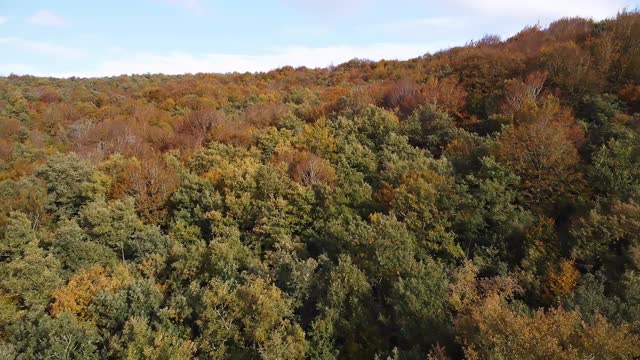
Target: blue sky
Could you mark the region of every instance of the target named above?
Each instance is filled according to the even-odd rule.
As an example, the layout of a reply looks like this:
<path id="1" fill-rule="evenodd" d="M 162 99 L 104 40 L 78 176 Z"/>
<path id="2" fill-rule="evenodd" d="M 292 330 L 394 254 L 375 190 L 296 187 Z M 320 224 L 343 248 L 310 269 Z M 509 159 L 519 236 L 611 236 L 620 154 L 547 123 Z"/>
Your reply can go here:
<path id="1" fill-rule="evenodd" d="M 561 17 L 577 15 L 601 19 L 613 16 L 622 8 L 635 9 L 639 0 L 540 0 L 526 4 L 511 0 L 451 0 L 447 1 L 405 0 L 127 0 L 92 1 L 61 0 L 53 1 L 23 0 L 0 0 L 0 76 L 12 73 L 62 77 L 75 76 L 102 76 L 137 73 L 174 73 L 267 71 L 284 65 L 322 67 L 343 62 L 355 57 L 373 59 L 406 59 L 478 39 L 487 34 L 497 34 L 506 39 L 527 25 L 544 24 Z"/>

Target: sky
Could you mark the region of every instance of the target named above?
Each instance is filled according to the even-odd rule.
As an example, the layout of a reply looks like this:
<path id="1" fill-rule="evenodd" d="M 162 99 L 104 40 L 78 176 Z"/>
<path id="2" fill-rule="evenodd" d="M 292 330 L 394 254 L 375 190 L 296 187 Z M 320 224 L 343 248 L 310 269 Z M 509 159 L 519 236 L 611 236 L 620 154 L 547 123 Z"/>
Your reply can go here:
<path id="1" fill-rule="evenodd" d="M 541 0 L 524 2 L 509 0 L 450 0 L 446 1 L 416 0 L 107 0 L 100 1 L 74 0 L 0 0 L 0 77 L 12 74 L 63 77 L 89 77 L 152 73 L 177 74 L 207 72 L 255 72 L 268 71 L 285 65 L 315 67 L 336 65 L 354 58 L 375 60 L 386 59 L 407 59 L 477 40 L 487 34 L 500 35 L 504 40 L 528 25 L 545 25 L 556 19 L 569 16 L 582 16 L 598 20 L 615 16 L 621 9 L 637 9 L 639 0 Z"/>

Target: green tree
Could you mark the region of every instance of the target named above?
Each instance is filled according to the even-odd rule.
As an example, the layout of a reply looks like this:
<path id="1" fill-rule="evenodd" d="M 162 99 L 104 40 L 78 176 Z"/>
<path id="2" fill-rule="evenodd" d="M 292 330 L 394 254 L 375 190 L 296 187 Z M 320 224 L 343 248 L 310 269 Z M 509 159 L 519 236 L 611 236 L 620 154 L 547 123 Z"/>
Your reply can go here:
<path id="1" fill-rule="evenodd" d="M 305 342 L 303 330 L 295 321 L 288 301 L 279 289 L 260 278 L 248 279 L 246 284 L 233 288 L 227 283 L 215 280 L 202 293 L 202 307 L 199 312 L 197 323 L 201 333 L 198 346 L 207 358 L 224 358 L 228 356 L 240 358 L 253 358 L 276 359 L 285 358 L 298 359 L 304 357 Z"/>
<path id="2" fill-rule="evenodd" d="M 594 155 L 592 160 L 593 164 L 589 172 L 589 175 L 592 187 L 605 197 L 622 201 L 640 201 L 640 143 L 637 137 L 628 137 L 617 140 L 610 140 L 607 144 L 602 146 Z"/>
<path id="3" fill-rule="evenodd" d="M 100 339 L 97 329 L 91 323 L 81 322 L 71 315 L 64 313 L 56 318 L 51 318 L 41 312 L 35 312 L 29 314 L 21 321 L 12 326 L 8 332 L 11 336 L 16 354 L 16 359 L 90 359 L 99 359 L 98 346 Z"/>
<path id="4" fill-rule="evenodd" d="M 52 254 L 58 259 L 63 269 L 70 274 L 75 272 L 82 268 L 86 268 L 96 264 L 113 264 L 118 258 L 118 254 L 108 247 L 90 240 L 88 236 L 75 220 L 67 220 L 61 222 L 54 234 L 49 249 Z"/>
<path id="5" fill-rule="evenodd" d="M 330 271 L 326 292 L 326 296 L 319 306 L 319 315 L 312 325 L 309 353 L 311 358 L 318 359 L 330 359 L 339 357 L 362 357 L 373 356 L 376 351 L 380 351 L 384 347 L 380 343 L 384 341 L 375 318 L 376 307 L 372 297 L 372 287 L 365 274 L 352 262 L 349 256 L 343 255 L 339 259 L 338 264 Z"/>
<path id="6" fill-rule="evenodd" d="M 437 157 L 439 157 L 447 144 L 451 141 L 456 131 L 455 123 L 451 117 L 445 112 L 441 111 L 434 105 L 424 105 L 415 110 L 409 117 L 409 118 L 401 123 L 402 132 L 409 138 L 409 141 L 412 145 L 428 149 L 430 153 Z"/>
<path id="7" fill-rule="evenodd" d="M 107 203 L 103 201 L 96 201 L 89 204 L 82 209 L 79 215 L 80 223 L 90 240 L 96 243 L 107 247 L 117 254 L 122 260 L 129 259 L 140 259 L 147 255 L 154 254 L 165 255 L 168 249 L 168 241 L 158 228 L 150 225 L 145 225 L 137 216 L 133 199 L 129 198 L 124 200 Z"/>
<path id="8" fill-rule="evenodd" d="M 48 209 L 59 218 L 68 218 L 78 213 L 79 209 L 85 204 L 91 200 L 96 198 L 99 194 L 104 192 L 104 188 L 100 186 L 99 182 L 95 180 L 93 171 L 90 165 L 73 153 L 65 155 L 57 155 L 51 158 L 44 167 L 37 170 L 35 174 L 46 182 L 47 186 L 48 200 Z"/>

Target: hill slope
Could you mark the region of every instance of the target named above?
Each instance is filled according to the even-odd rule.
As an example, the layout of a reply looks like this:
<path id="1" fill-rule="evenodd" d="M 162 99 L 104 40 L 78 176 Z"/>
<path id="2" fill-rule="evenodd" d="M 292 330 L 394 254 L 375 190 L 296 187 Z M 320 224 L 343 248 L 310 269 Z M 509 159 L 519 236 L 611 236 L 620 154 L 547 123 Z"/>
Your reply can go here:
<path id="1" fill-rule="evenodd" d="M 640 15 L 633 11 L 599 23 L 579 18 L 558 20 L 547 28 L 529 27 L 506 41 L 490 36 L 467 45 L 408 61 L 354 61 L 329 69 L 284 68 L 261 74 L 141 75 L 91 79 L 59 79 L 12 75 L 0 80 L 0 275 L 0 358 L 173 358 L 359 359 L 366 358 L 602 358 L 629 359 L 640 355 Z"/>

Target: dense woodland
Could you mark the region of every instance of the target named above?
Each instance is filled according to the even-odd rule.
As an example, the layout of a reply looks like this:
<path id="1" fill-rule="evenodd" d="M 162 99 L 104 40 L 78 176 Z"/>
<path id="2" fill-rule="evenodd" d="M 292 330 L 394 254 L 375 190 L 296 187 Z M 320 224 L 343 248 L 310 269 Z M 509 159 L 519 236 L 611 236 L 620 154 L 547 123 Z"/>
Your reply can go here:
<path id="1" fill-rule="evenodd" d="M 11 75 L 0 79 L 0 359 L 8 359 L 486 359 L 630 359 L 640 357 L 640 12 L 625 12 L 610 20 L 562 19 L 544 28 L 532 26 L 505 41 L 491 35 L 463 46 L 407 61 L 352 61 L 329 69 L 285 68 L 258 74 L 139 75 L 89 79 L 61 79 Z"/>

